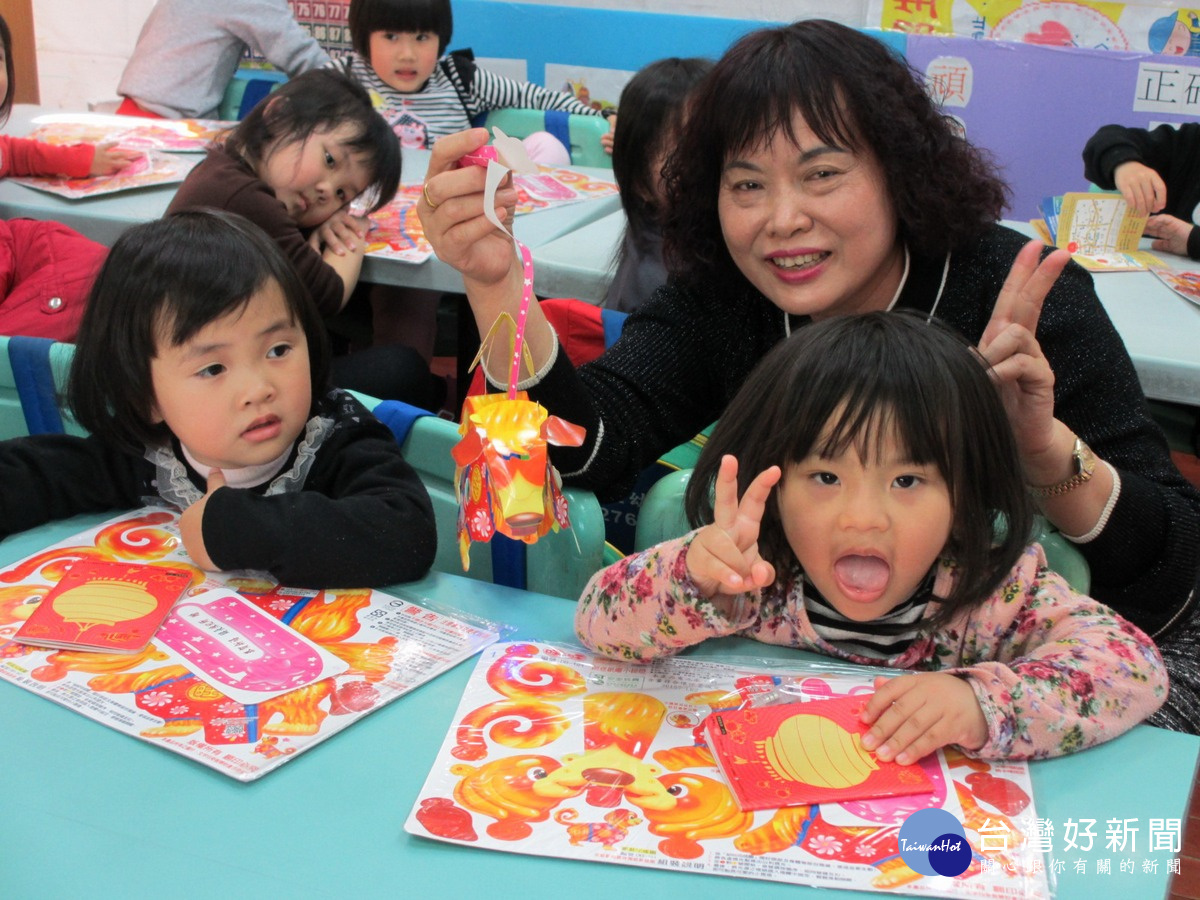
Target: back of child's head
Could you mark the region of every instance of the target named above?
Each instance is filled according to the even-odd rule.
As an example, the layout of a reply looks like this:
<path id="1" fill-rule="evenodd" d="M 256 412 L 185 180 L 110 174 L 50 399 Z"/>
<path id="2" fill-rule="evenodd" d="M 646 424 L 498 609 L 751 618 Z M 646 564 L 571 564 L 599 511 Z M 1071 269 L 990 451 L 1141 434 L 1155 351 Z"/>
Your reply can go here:
<path id="1" fill-rule="evenodd" d="M 1027 542 L 1033 523 L 1033 506 L 1024 482 L 1016 444 L 1001 399 L 981 357 L 956 333 L 935 320 L 903 312 L 880 312 L 824 320 L 806 327 L 775 347 L 758 365 L 726 409 L 703 450 L 686 492 L 688 518 L 695 524 L 712 521 L 711 489 L 723 454 L 738 457 L 739 496 L 759 472 L 778 464 L 787 478 L 790 466 L 809 456 L 835 456 L 850 450 L 868 463 L 878 458 L 885 438 L 892 436 L 914 464 L 935 466 L 947 484 L 953 510 L 951 534 L 943 555 L 958 566 L 958 582 L 934 621 L 942 622 L 960 607 L 980 602 L 1007 576 Z M 783 578 L 797 563 L 784 535 L 775 494 L 764 512 L 759 549 Z"/>
<path id="2" fill-rule="evenodd" d="M 619 188 L 630 234 L 638 245 L 648 228 L 657 228 L 659 216 L 659 172 L 665 156 L 672 148 L 684 120 L 687 97 L 691 90 L 713 67 L 712 61 L 706 59 L 670 57 L 656 61 L 639 70 L 622 91 L 612 152 L 613 173 Z"/>
<path id="3" fill-rule="evenodd" d="M 450 0 L 351 0 L 348 16 L 348 23 L 354 50 L 365 59 L 370 59 L 370 37 L 372 33 L 381 31 L 407 33 L 426 32 L 437 33 L 439 41 L 439 56 L 444 53 L 451 39 L 453 30 L 453 19 Z"/>
<path id="4" fill-rule="evenodd" d="M 288 310 L 307 336 L 314 399 L 329 390 L 329 350 L 325 329 L 315 304 L 289 260 L 262 230 L 240 216 L 222 211 L 208 210 L 178 213 L 130 228 L 116 241 L 94 282 L 78 333 L 66 397 L 79 424 L 112 445 L 132 450 L 164 441 L 169 435 L 166 426 L 153 420 L 155 400 L 150 364 L 162 346 L 177 346 L 191 339 L 208 324 L 243 309 L 253 296 L 274 281 L 280 287 Z"/>
<path id="5" fill-rule="evenodd" d="M 3 97 L 0 101 L 0 126 L 8 120 L 13 103 L 14 85 L 14 65 L 12 47 L 11 31 L 3 16 L 0 16 L 0 38 L 4 55 L 4 64 L 7 87 Z"/>
<path id="6" fill-rule="evenodd" d="M 350 152 L 362 158 L 369 176 L 369 186 L 364 195 L 370 212 L 380 208 L 393 198 L 399 185 L 401 162 L 399 143 L 384 119 L 374 109 L 369 95 L 363 87 L 342 73 L 327 68 L 306 71 L 289 80 L 257 104 L 244 119 L 224 137 L 224 146 L 228 151 L 242 158 L 256 170 L 274 148 L 306 140 L 315 133 L 350 126 L 350 137 L 344 144 Z"/>

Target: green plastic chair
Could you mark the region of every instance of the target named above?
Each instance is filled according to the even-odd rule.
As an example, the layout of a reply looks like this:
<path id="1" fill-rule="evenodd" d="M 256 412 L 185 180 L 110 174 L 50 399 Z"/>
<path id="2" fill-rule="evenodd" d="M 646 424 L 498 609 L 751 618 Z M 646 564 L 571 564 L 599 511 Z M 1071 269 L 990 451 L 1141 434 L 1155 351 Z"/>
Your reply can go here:
<path id="1" fill-rule="evenodd" d="M 592 493 L 570 488 L 564 489 L 571 527 L 551 533 L 529 545 L 496 537 L 489 543 L 472 543 L 469 549 L 470 569 L 463 573 L 457 530 L 459 506 L 455 492 L 455 464 L 450 452 L 461 438 L 457 424 L 428 414 L 398 426 L 388 410 L 401 405 L 393 401 L 381 402 L 360 394 L 359 399 L 393 429 L 398 438 L 407 429 L 401 443 L 403 454 L 419 475 L 433 503 L 439 542 L 433 570 L 525 589 L 577 601 L 590 576 L 603 567 L 605 531 L 601 506 Z M 511 572 L 519 562 L 521 550 L 524 558 L 523 571 Z M 510 554 L 513 549 L 518 550 L 517 563 Z M 504 557 L 496 555 L 503 548 Z"/>
<path id="2" fill-rule="evenodd" d="M 61 397 L 64 392 L 75 345 L 42 338 L 0 336 L 0 440 L 38 433 L 65 433 L 82 435 L 86 433 L 62 406 Z"/>
<path id="3" fill-rule="evenodd" d="M 252 68 L 239 68 L 226 87 L 218 107 L 218 118 L 223 121 L 239 121 L 262 99 L 288 80 L 286 73 L 272 69 Z"/>
<path id="4" fill-rule="evenodd" d="M 598 116 L 567 114 L 569 141 L 564 141 L 567 145 L 573 165 L 612 169 L 611 156 L 604 151 L 599 138 L 610 130 L 608 120 Z M 509 136 L 523 138 L 539 131 L 547 131 L 558 136 L 559 130 L 552 123 L 557 112 L 523 108 L 508 108 L 489 111 L 483 118 L 482 124 L 489 128 L 497 126 Z"/>
<path id="5" fill-rule="evenodd" d="M 635 536 L 635 551 L 640 551 L 657 543 L 681 536 L 691 530 L 684 512 L 684 493 L 694 470 L 686 469 L 668 474 L 655 483 L 647 493 L 640 510 Z M 1086 561 L 1077 548 L 1068 541 L 1047 521 L 1039 515 L 1029 541 L 1040 543 L 1045 553 L 1049 567 L 1060 574 L 1078 592 L 1087 594 L 1090 589 L 1090 571 Z"/>

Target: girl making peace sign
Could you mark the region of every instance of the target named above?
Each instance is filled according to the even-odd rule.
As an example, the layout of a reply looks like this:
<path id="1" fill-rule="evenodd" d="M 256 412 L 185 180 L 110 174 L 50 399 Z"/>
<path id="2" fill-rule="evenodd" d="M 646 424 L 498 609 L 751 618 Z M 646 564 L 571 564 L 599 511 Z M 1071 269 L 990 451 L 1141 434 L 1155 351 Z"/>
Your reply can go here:
<path id="1" fill-rule="evenodd" d="M 622 658 L 653 659 L 718 636 L 737 635 L 914 674 L 879 680 L 862 716 L 870 728 L 862 743 L 882 759 L 908 764 L 947 744 L 987 758 L 1037 758 L 1068 753 L 1114 737 L 1155 712 L 1167 697 L 1167 670 L 1147 635 L 1049 570 L 1040 545 L 1025 546 L 1033 515 L 1012 432 L 998 393 L 978 355 L 935 319 L 879 312 L 815 323 L 773 349 L 727 408 L 702 455 L 686 493 L 689 517 L 712 523 L 598 572 L 585 590 L 575 618 L 578 635 L 594 651 Z M 1026 395 L 1047 397 L 1053 379 L 1043 358 L 1017 359 Z"/>

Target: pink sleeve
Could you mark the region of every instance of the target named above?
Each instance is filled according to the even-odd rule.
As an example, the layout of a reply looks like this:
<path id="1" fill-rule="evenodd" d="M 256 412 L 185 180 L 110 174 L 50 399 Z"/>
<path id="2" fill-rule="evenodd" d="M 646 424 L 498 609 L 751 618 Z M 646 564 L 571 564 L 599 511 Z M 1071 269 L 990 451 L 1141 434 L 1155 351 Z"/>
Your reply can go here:
<path id="1" fill-rule="evenodd" d="M 718 612 L 710 601 L 700 597 L 687 571 L 686 556 L 691 534 L 625 558 L 599 572 L 589 581 L 578 604 L 575 621 L 576 632 L 583 644 L 598 653 L 611 657 L 635 660 L 648 660 L 672 654 L 710 638 L 731 635 L 747 627 L 753 619 L 756 602 L 747 594 L 737 608 L 745 610 L 739 621 L 733 621 Z"/>
<path id="2" fill-rule="evenodd" d="M 1059 575 L 1047 569 L 1040 545 L 1028 549 L 1005 583 L 987 603 L 950 627 L 962 627 L 958 662 L 943 658 L 971 683 L 989 725 L 989 742 L 973 755 L 985 758 L 1041 758 L 1062 755 L 1111 739 L 1139 723 L 1160 707 L 1167 697 L 1168 681 L 1165 667 L 1155 645 L 1142 631 L 1093 599 L 1075 592 Z"/>
<path id="3" fill-rule="evenodd" d="M 63 175 L 74 177 L 85 177 L 89 175 L 95 152 L 94 144 L 78 144 L 63 146 L 49 144 L 27 139 L 0 135 L 0 176 Z"/>

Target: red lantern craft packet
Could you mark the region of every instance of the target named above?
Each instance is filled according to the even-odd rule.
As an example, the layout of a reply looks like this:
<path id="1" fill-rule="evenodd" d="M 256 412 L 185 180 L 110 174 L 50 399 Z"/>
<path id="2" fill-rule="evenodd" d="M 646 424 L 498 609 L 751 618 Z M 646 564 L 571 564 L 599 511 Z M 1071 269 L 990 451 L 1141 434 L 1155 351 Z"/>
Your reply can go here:
<path id="1" fill-rule="evenodd" d="M 194 572 L 182 568 L 90 560 L 80 560 L 73 563 L 59 581 L 46 595 L 14 636 L 15 641 L 33 646 L 102 651 L 112 653 L 136 653 L 144 649 L 179 598 L 192 582 Z"/>
<path id="2" fill-rule="evenodd" d="M 740 808 L 745 811 L 932 792 L 933 785 L 920 766 L 884 762 L 861 746 L 861 736 L 869 729 L 859 721 L 859 713 L 871 695 L 860 694 L 827 700 L 792 703 L 715 712 L 705 721 L 705 736 L 710 750 Z"/>

